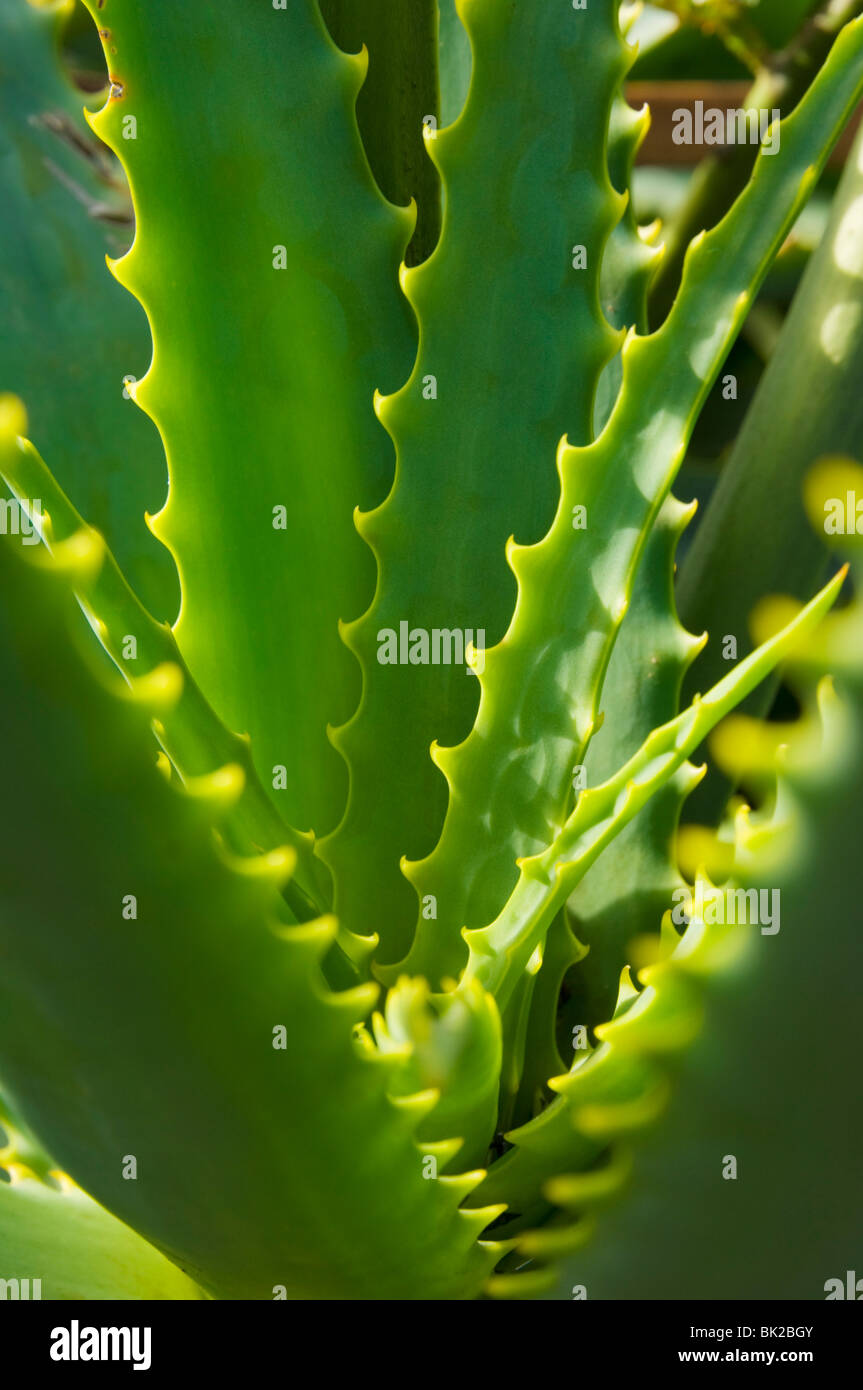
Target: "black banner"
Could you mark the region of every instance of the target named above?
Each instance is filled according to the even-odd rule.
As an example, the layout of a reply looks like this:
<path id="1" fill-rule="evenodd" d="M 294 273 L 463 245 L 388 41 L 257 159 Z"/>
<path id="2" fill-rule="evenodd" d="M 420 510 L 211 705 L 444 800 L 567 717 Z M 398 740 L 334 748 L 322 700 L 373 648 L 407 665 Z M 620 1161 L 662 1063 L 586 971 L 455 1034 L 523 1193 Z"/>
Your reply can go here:
<path id="1" fill-rule="evenodd" d="M 526 1356 L 544 1365 L 546 1353 L 535 1334 L 555 1339 L 546 1350 L 557 1359 L 563 1346 L 573 1376 L 585 1365 L 664 1371 L 669 1367 L 800 1366 L 820 1375 L 853 1363 L 861 1331 L 860 1313 L 832 1302 L 637 1303 L 617 1302 L 449 1304 L 443 1319 L 426 1305 L 404 1303 L 388 1315 L 371 1314 L 378 1329 L 374 1333 L 367 1306 L 271 1303 L 56 1303 L 12 1300 L 0 1309 L 0 1345 L 4 1366 L 13 1355 L 22 1366 L 60 1379 L 129 1372 L 160 1378 L 167 1372 L 243 1374 L 270 1361 L 288 1376 L 298 1359 L 307 1368 L 310 1355 L 318 1355 L 329 1377 L 340 1351 L 354 1363 L 363 1347 L 380 1355 L 391 1337 L 396 1348 L 408 1344 L 433 1356 L 458 1338 L 459 1362 L 468 1363 L 473 1338 L 487 1374 L 491 1367 L 487 1331 L 503 1325 L 513 1348 L 522 1332 Z"/>

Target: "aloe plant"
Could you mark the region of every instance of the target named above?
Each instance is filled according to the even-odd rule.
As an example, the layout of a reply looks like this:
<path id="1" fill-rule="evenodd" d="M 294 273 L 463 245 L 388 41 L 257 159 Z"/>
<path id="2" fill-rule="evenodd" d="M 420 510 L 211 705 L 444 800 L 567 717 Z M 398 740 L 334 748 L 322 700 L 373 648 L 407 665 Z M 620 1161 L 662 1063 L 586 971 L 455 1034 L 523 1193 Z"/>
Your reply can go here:
<path id="1" fill-rule="evenodd" d="M 2 294 L 22 345 L 3 364 L 0 471 L 8 490 L 0 545 L 4 868 L 0 883 L 0 1278 L 40 1277 L 49 1298 L 467 1298 L 537 1294 L 644 1296 L 632 1242 L 654 1240 L 672 1298 L 699 1281 L 662 1243 L 697 1211 L 723 1221 L 722 1148 L 764 1174 L 776 1157 L 749 1088 L 726 1101 L 733 1048 L 761 1082 L 822 1117 L 829 1153 L 842 1124 L 810 1094 L 830 1069 L 823 1049 L 801 1103 L 796 1062 L 761 1055 L 809 972 L 807 950 L 726 919 L 727 892 L 788 890 L 805 851 L 819 865 L 823 798 L 843 796 L 863 732 L 859 602 L 832 614 L 846 569 L 805 602 L 776 600 L 758 612 L 758 643 L 686 704 L 680 688 L 705 641 L 680 624 L 674 598 L 675 549 L 694 512 L 670 494 L 695 424 L 763 282 L 863 91 L 863 19 L 848 21 L 723 219 L 690 243 L 671 312 L 650 334 L 646 299 L 663 252 L 631 204 L 632 165 L 648 119 L 625 102 L 631 7 L 461 0 L 456 10 L 418 4 L 412 24 L 385 3 L 85 1 L 103 42 L 109 85 L 91 127 L 129 179 L 135 240 L 100 276 L 93 250 L 107 236 L 91 197 L 63 202 L 30 133 L 56 133 L 40 103 L 75 105 L 55 51 L 67 4 L 0 0 L 0 17 L 40 82 L 13 88 L 9 119 L 16 214 Z M 752 1268 L 741 1231 L 703 1283 L 731 1298 L 745 1275 L 756 1294 L 817 1296 L 856 1238 L 842 1214 L 854 1177 L 841 1157 L 832 1163 L 830 1219 L 792 1278 L 780 1257 Z M 743 790 L 719 828 L 676 832 L 683 805 L 704 771 L 689 760 L 715 729 L 715 760 Z M 53 290 L 31 249 L 47 214 L 49 243 L 71 306 L 98 292 L 110 306 L 99 329 L 10 307 Z M 735 707 L 779 668 L 801 683 L 799 728 L 734 721 Z M 824 502 L 863 488 L 851 464 L 833 459 L 809 477 L 810 520 L 823 531 Z M 834 232 L 859 279 L 863 238 L 853 199 Z M 821 949 L 833 982 L 851 977 L 845 932 Z M 107 440 L 122 457 L 124 486 L 106 497 Z M 687 1153 L 688 1181 L 670 1190 L 663 1155 Z M 758 571 L 764 591 L 782 586 L 778 544 Z M 156 431 L 168 471 L 167 497 L 153 497 Z M 64 399 L 51 400 L 48 348 L 64 362 Z M 106 364 L 115 377 L 103 420 L 98 397 Z M 146 314 L 153 360 L 141 371 L 142 316 Z"/>

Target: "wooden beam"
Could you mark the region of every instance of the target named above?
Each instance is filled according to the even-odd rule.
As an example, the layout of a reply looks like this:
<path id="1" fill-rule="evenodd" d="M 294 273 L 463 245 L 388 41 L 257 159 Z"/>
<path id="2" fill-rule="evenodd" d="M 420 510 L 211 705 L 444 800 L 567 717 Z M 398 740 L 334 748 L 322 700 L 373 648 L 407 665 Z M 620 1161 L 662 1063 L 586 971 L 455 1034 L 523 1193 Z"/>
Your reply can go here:
<path id="1" fill-rule="evenodd" d="M 750 85 L 746 82 L 730 81 L 717 82 L 664 81 L 660 82 L 634 82 L 626 85 L 626 97 L 631 106 L 639 108 L 647 101 L 651 110 L 651 125 L 638 156 L 638 164 L 689 166 L 697 165 L 708 153 L 718 153 L 721 147 L 697 145 L 675 144 L 672 138 L 674 112 L 684 107 L 694 111 L 696 101 L 703 101 L 705 109 L 715 107 L 723 110 L 743 108 Z M 843 166 L 857 130 L 863 120 L 862 101 L 830 156 L 829 166 L 834 168 Z"/>

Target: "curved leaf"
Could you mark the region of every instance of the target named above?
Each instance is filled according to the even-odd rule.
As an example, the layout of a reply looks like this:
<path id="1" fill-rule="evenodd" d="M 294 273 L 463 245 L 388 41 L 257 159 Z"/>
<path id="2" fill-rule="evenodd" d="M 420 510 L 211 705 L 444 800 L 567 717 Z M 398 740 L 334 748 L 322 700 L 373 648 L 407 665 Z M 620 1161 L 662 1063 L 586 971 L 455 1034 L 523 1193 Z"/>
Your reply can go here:
<path id="1" fill-rule="evenodd" d="M 473 0 L 461 10 L 474 50 L 473 80 L 463 115 L 428 146 L 444 181 L 445 214 L 442 237 L 431 259 L 402 276 L 420 325 L 420 352 L 412 374 L 401 391 L 379 402 L 379 414 L 396 443 L 397 469 L 393 490 L 381 506 L 357 520 L 379 563 L 379 583 L 373 606 L 345 635 L 364 667 L 364 692 L 358 713 L 336 736 L 351 769 L 351 791 L 345 820 L 321 848 L 338 884 L 336 903 L 351 928 L 363 934 L 382 928 L 381 960 L 387 964 L 407 950 L 417 914 L 416 895 L 398 867 L 403 856 L 415 859 L 431 850 L 442 823 L 448 790 L 428 754 L 433 740 L 449 743 L 468 732 L 478 696 L 464 649 L 470 632 L 478 648 L 501 638 L 511 615 L 516 588 L 504 562 L 507 535 L 537 538 L 551 521 L 557 487 L 552 454 L 562 431 L 589 438 L 597 377 L 615 342 L 598 309 L 600 249 L 621 208 L 606 174 L 604 148 L 611 100 L 626 60 L 610 0 L 562 17 L 552 8 Z M 381 661 L 386 634 L 426 633 L 428 660 Z M 439 899 L 439 912 L 457 910 L 449 884 Z M 586 269 L 572 253 L 576 244 L 589 252 Z M 443 633 L 434 662 L 434 633 Z M 448 519 L 445 544 L 438 529 Z"/>
<path id="2" fill-rule="evenodd" d="M 82 120 L 82 97 L 63 74 L 57 49 L 60 27 L 69 7 L 62 0 L 35 8 L 25 0 L 0 0 L 0 136 L 3 164 L 3 216 L 0 222 L 0 391 L 18 393 L 29 401 L 35 429 L 67 490 L 108 539 L 145 604 L 162 620 L 176 617 L 180 593 L 173 563 L 146 529 L 144 513 L 163 504 L 167 480 L 165 457 L 156 431 L 124 396 L 123 377 L 143 375 L 151 354 L 145 316 L 105 271 L 105 252 L 119 253 L 124 234 L 92 214 L 111 205 L 113 171 Z"/>
<path id="3" fill-rule="evenodd" d="M 0 539 L 1 647 L 0 718 L 8 732 L 0 828 L 8 871 L 0 884 L 0 1069 L 12 1103 L 64 1169 L 94 1197 L 218 1297 L 270 1299 L 282 1288 L 292 1297 L 466 1297 L 476 1292 L 500 1251 L 476 1240 L 496 1210 L 465 1214 L 458 1207 L 482 1172 L 426 1179 L 414 1132 L 436 1096 L 389 1098 L 393 1064 L 355 1039 L 355 1030 L 375 1001 L 374 986 L 333 995 L 325 986 L 318 964 L 336 929 L 329 918 L 287 928 L 276 917 L 277 891 L 293 863 L 290 850 L 238 861 L 216 845 L 212 828 L 243 783 L 241 769 L 231 766 L 180 790 L 157 772 L 148 725 L 157 689 L 165 705 L 177 698 L 182 677 L 176 667 L 161 667 L 124 698 L 105 686 L 84 657 L 93 646 L 62 580 L 7 536 Z"/>
<path id="4" fill-rule="evenodd" d="M 348 776 L 325 731 L 351 714 L 359 697 L 360 673 L 338 637 L 338 622 L 364 610 L 374 588 L 374 564 L 353 526 L 353 507 L 374 505 L 385 495 L 392 475 L 392 449 L 372 410 L 373 390 L 391 388 L 408 371 L 413 346 L 395 272 L 413 217 L 388 206 L 374 187 L 352 113 L 365 65 L 338 52 L 327 34 L 314 0 L 298 0 L 283 10 L 245 0 L 217 9 L 199 5 L 193 34 L 184 11 L 170 0 L 86 0 L 102 31 L 113 80 L 109 101 L 92 123 L 128 171 L 137 217 L 136 242 L 113 270 L 145 307 L 154 337 L 154 362 L 133 397 L 155 420 L 165 444 L 171 479 L 169 500 L 153 526 L 177 559 L 183 594 L 175 638 L 191 672 L 225 723 L 250 735 L 258 772 L 291 824 L 320 831 L 335 825 L 344 807 Z M 288 769 L 281 788 L 275 768 Z"/>

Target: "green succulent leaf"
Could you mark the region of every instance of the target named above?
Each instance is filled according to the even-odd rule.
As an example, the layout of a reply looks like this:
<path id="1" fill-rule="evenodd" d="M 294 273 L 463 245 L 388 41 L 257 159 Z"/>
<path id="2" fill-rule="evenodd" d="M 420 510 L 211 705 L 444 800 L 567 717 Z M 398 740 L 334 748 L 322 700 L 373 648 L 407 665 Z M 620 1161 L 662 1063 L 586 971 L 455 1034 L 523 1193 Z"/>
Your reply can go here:
<path id="1" fill-rule="evenodd" d="M 667 782 L 606 850 L 572 895 L 566 907 L 573 932 L 589 951 L 568 978 L 567 1023 L 592 1028 L 608 1019 L 616 1001 L 620 973 L 629 958 L 629 946 L 641 935 L 657 932 L 664 910 L 682 881 L 675 858 L 675 835 L 683 803 L 699 783 L 699 774 L 688 762 Z M 664 503 L 647 543 L 631 605 L 614 648 L 603 690 L 604 720 L 585 757 L 586 784 L 593 787 L 612 774 L 653 730 L 677 716 L 683 674 L 704 642 L 688 634 L 677 619 L 673 594 L 675 549 L 693 511 L 670 497 Z"/>
<path id="2" fill-rule="evenodd" d="M 775 55 L 755 54 L 755 80 L 743 103 L 748 110 L 779 111 L 784 117 L 792 111 L 811 83 L 844 25 L 863 10 L 863 0 L 824 0 L 813 6 L 815 14 L 801 15 L 795 6 L 786 5 L 789 41 Z M 729 145 L 715 155 L 709 154 L 699 165 L 688 188 L 685 200 L 670 220 L 666 232 L 667 253 L 652 286 L 651 315 L 654 323 L 660 322 L 670 308 L 677 291 L 687 247 L 694 236 L 717 223 L 743 189 L 752 169 L 752 149 L 744 143 Z M 794 18 L 800 27 L 794 32 Z"/>
<path id="3" fill-rule="evenodd" d="M 663 252 L 653 245 L 660 225 L 639 229 L 631 193 L 635 160 L 650 123 L 650 112 L 646 105 L 638 112 L 628 105 L 621 87 L 611 107 L 607 152 L 608 171 L 613 188 L 627 200 L 622 216 L 613 228 L 603 251 L 600 280 L 600 294 L 602 311 L 608 323 L 618 331 L 634 328 L 640 333 L 647 333 L 647 295 L 650 281 Z M 594 411 L 594 431 L 600 434 L 611 413 L 622 383 L 622 360 L 618 352 L 604 369 L 599 382 Z M 631 35 L 631 27 L 624 32 Z"/>
<path id="4" fill-rule="evenodd" d="M 105 273 L 105 254 L 122 251 L 128 230 L 96 215 L 109 216 L 124 196 L 109 156 L 92 137 L 82 117 L 82 98 L 62 70 L 58 49 L 60 33 L 70 7 L 64 0 L 36 7 L 25 0 L 0 0 L 0 145 L 3 173 L 3 215 L 0 224 L 0 389 L 26 397 L 39 438 L 54 460 L 63 484 L 112 544 L 124 569 L 150 609 L 162 620 L 176 617 L 179 593 L 174 565 L 144 525 L 144 512 L 162 505 L 167 481 L 164 454 L 155 430 L 124 396 L 124 376 L 143 376 L 151 354 L 144 312 Z"/>
<path id="5" fill-rule="evenodd" d="M 804 1069 L 815 1087 L 830 1072 L 829 1061 L 854 1012 L 835 1008 L 850 966 L 845 941 L 836 957 L 822 952 L 812 994 L 811 899 L 802 884 L 837 885 L 842 875 L 812 863 L 812 817 L 834 802 L 837 856 L 847 852 L 848 802 L 854 784 L 844 759 L 859 755 L 862 681 L 863 607 L 856 600 L 798 642 L 792 658 L 807 715 L 790 730 L 736 715 L 722 725 L 718 756 L 769 776 L 779 787 L 758 815 L 739 810 L 729 876 L 719 889 L 699 870 L 681 938 L 666 911 L 661 936 L 635 990 L 625 968 L 613 1020 L 597 1029 L 598 1046 L 577 1053 L 568 1074 L 549 1083 L 559 1097 L 539 1116 L 508 1136 L 514 1147 L 494 1168 L 471 1200 L 506 1202 L 512 1215 L 498 1230 L 516 1246 L 489 1288 L 499 1298 L 564 1287 L 554 1274 L 557 1261 L 578 1251 L 564 1272 L 574 1297 L 637 1298 L 818 1297 L 820 1286 L 810 1286 L 814 1258 L 844 1270 L 860 1228 L 841 1214 L 852 1205 L 854 1135 L 859 1121 L 828 1086 L 817 1160 L 838 1188 L 833 1214 L 816 1237 L 791 1218 L 812 1148 L 791 1144 L 801 1067 L 789 1001 L 803 996 L 823 1001 L 830 1017 L 816 1025 L 818 1042 L 808 1047 Z M 808 486 L 812 519 L 820 520 L 822 498 L 863 483 L 863 471 L 826 464 Z M 738 1200 L 726 1186 L 722 1230 L 715 1229 L 715 1184 L 737 1174 L 737 1161 L 745 1165 Z M 838 700 L 828 680 L 815 685 L 827 661 L 841 673 L 846 703 Z M 751 913 L 747 898 L 767 890 L 769 908 Z M 773 625 L 784 605 L 773 603 L 758 626 Z M 773 1258 L 777 1242 L 786 1253 L 779 1263 Z M 523 1285 L 525 1256 L 533 1263 Z M 837 904 L 836 921 L 849 918 Z M 791 940 L 786 936 L 791 898 Z"/>
<path id="6" fill-rule="evenodd" d="M 855 1155 L 862 1137 L 841 1067 L 854 1052 L 853 858 L 863 729 L 862 473 L 855 373 L 863 311 L 862 135 L 834 200 L 826 162 L 863 93 L 863 1 L 667 4 L 684 22 L 659 39 L 654 8 L 596 0 L 583 7 L 490 0 L 187 0 L 0 0 L 0 116 L 11 216 L 0 234 L 0 311 L 13 331 L 0 349 L 0 570 L 0 1297 L 37 1278 L 49 1299 L 424 1300 L 530 1297 L 820 1297 L 855 1261 Z M 761 148 L 727 151 L 688 180 L 634 167 L 650 115 L 627 104 L 631 72 L 661 71 L 686 48 L 698 74 L 756 73 L 749 100 L 788 111 Z M 74 38 L 78 66 L 106 58 L 109 82 L 88 135 L 57 44 L 72 13 L 96 26 Z M 702 528 L 671 487 L 707 492 L 751 395 L 756 394 Z M 704 748 L 727 814 L 697 825 Z M 666 250 L 639 219 L 636 187 L 671 224 Z M 742 371 L 742 400 L 729 411 L 712 390 L 722 368 Z M 749 618 L 753 645 L 727 666 L 726 635 Z M 799 1220 L 800 1193 L 827 1182 L 817 1219 Z M 810 599 L 827 553 L 806 525 L 839 551 L 829 582 Z M 794 719 L 757 720 L 780 684 Z M 102 398 L 132 352 L 136 380 Z M 94 274 L 107 238 L 119 253 L 108 273 Z M 32 403 L 41 461 L 16 388 Z M 56 355 L 58 400 L 45 405 Z"/>
<path id="7" fill-rule="evenodd" d="M 354 1036 L 378 993 L 373 985 L 334 995 L 326 988 L 318 965 L 336 930 L 330 918 L 292 927 L 278 921 L 277 890 L 292 865 L 290 850 L 240 860 L 218 847 L 212 829 L 243 779 L 233 766 L 180 790 L 158 773 L 148 727 L 157 677 L 165 706 L 178 696 L 178 668 L 161 668 L 125 697 L 92 669 L 90 636 L 61 579 L 11 537 L 1 538 L 3 720 L 16 734 L 4 765 L 1 835 L 14 875 L 5 875 L 0 900 L 0 1050 L 9 1098 L 57 1160 L 92 1197 L 133 1227 L 212 1295 L 243 1298 L 365 1296 L 371 1284 L 377 1297 L 464 1297 L 475 1293 L 501 1252 L 476 1240 L 497 1210 L 464 1213 L 458 1207 L 482 1172 L 424 1179 L 424 1152 L 413 1133 L 436 1096 L 389 1096 L 393 1065 Z M 70 790 L 76 796 L 76 816 L 66 810 Z"/>
<path id="8" fill-rule="evenodd" d="M 734 635 L 739 653 L 751 649 L 747 619 L 759 595 L 779 589 L 802 599 L 822 577 L 828 564 L 822 516 L 819 536 L 806 517 L 802 493 L 803 478 L 820 456 L 858 452 L 863 429 L 863 401 L 859 387 L 863 365 L 863 266 L 856 240 L 863 201 L 863 135 L 857 136 L 819 244 L 814 251 L 761 382 L 680 573 L 677 591 L 682 617 L 688 626 L 709 631 L 712 637 L 686 680 L 689 691 L 718 677 L 726 635 Z M 730 787 L 719 776 L 695 798 L 700 819 L 718 818 Z M 768 683 L 747 706 L 752 713 L 766 714 L 776 688 Z M 812 399 L 819 401 L 817 416 L 811 409 Z"/>
<path id="9" fill-rule="evenodd" d="M 537 539 L 552 520 L 557 490 L 553 450 L 564 428 L 576 439 L 589 439 L 597 375 L 617 343 L 599 311 L 599 255 L 622 204 L 608 181 L 604 151 L 611 101 L 628 59 L 616 27 L 616 6 L 607 0 L 568 16 L 565 27 L 550 6 L 500 6 L 495 0 L 474 0 L 461 11 L 473 48 L 473 74 L 465 111 L 428 146 L 442 177 L 445 207 L 442 237 L 431 259 L 401 277 L 420 326 L 420 351 L 412 374 L 399 392 L 379 401 L 378 412 L 396 445 L 397 467 L 394 487 L 382 506 L 359 517 L 358 526 L 377 557 L 380 578 L 373 605 L 345 636 L 364 668 L 364 691 L 357 714 L 337 736 L 352 773 L 347 816 L 321 849 L 334 873 L 337 909 L 355 932 L 382 932 L 381 961 L 387 964 L 406 952 L 417 915 L 416 895 L 398 868 L 402 857 L 415 861 L 433 848 L 446 808 L 447 787 L 428 755 L 433 739 L 447 745 L 466 735 L 476 711 L 477 692 L 463 648 L 467 631 L 478 649 L 501 639 L 511 616 L 516 591 L 503 554 L 508 535 Z M 447 643 L 442 662 L 384 661 L 387 633 L 404 644 L 411 631 Z M 513 156 L 501 161 L 495 152 L 515 138 Z M 499 400 L 510 401 L 511 418 L 501 422 Z M 447 518 L 446 542 L 437 528 Z"/>
<path id="10" fill-rule="evenodd" d="M 389 389 L 407 374 L 412 352 L 407 311 L 394 278 L 414 217 L 389 206 L 375 189 L 352 112 L 366 65 L 337 51 L 312 0 L 277 9 L 244 0 L 218 11 L 198 6 L 193 37 L 182 9 L 165 0 L 143 6 L 131 0 L 86 0 L 102 31 L 113 82 L 108 103 L 92 122 L 98 134 L 120 157 L 130 181 L 138 221 L 134 246 L 113 270 L 146 309 L 154 340 L 154 361 L 133 397 L 156 422 L 165 444 L 171 480 L 169 500 L 152 525 L 176 558 L 183 590 L 176 641 L 195 679 L 226 724 L 250 735 L 258 772 L 288 820 L 304 829 L 331 829 L 343 811 L 347 774 L 325 731 L 351 714 L 359 696 L 359 671 L 338 637 L 338 622 L 363 612 L 374 589 L 374 564 L 353 526 L 352 509 L 379 503 L 392 480 L 392 449 L 371 408 L 375 388 Z M 225 323 L 230 323 L 233 347 L 225 353 Z"/>
<path id="11" fill-rule="evenodd" d="M 413 198 L 417 206 L 417 225 L 404 257 L 407 265 L 419 264 L 430 255 L 440 233 L 441 205 L 438 175 L 427 153 L 423 134 L 426 127 L 436 131 L 439 115 L 438 68 L 438 0 L 411 0 L 411 4 L 392 4 L 390 0 L 321 0 L 321 10 L 337 44 L 349 53 L 368 48 L 369 69 L 357 101 L 357 118 L 367 156 L 379 187 L 392 204 L 405 205 Z"/>
<path id="12" fill-rule="evenodd" d="M 676 718 L 651 732 L 639 750 L 606 782 L 583 792 L 560 832 L 545 850 L 518 862 L 519 879 L 500 915 L 488 927 L 464 932 L 470 956 L 463 979 L 478 979 L 502 1006 L 542 941 L 550 920 L 599 854 L 663 784 L 681 769 L 706 735 L 815 627 L 836 600 L 846 574 L 844 569 L 809 603 L 710 690 Z"/>
<path id="13" fill-rule="evenodd" d="M 779 895 L 782 928 L 772 936 L 747 927 L 726 928 L 740 939 L 736 951 L 720 953 L 697 980 L 703 1023 L 696 1040 L 676 1059 L 673 1095 L 662 1125 L 632 1135 L 633 1165 L 627 1200 L 603 1214 L 596 1239 L 568 1263 L 555 1291 L 565 1297 L 576 1283 L 592 1298 L 821 1299 L 855 1267 L 861 1238 L 856 1157 L 862 1140 L 860 1107 L 848 1102 L 843 1061 L 854 1055 L 859 934 L 853 896 L 849 899 L 847 865 L 855 855 L 860 814 L 863 632 L 859 606 L 837 620 L 836 638 L 854 671 L 842 681 L 842 702 L 823 688 L 818 703 L 804 693 L 808 716 L 780 765 L 780 803 L 776 814 L 745 832 L 736 874 L 746 888 Z M 801 1219 L 800 1191 L 809 1191 L 818 1203 L 818 1221 Z M 799 1142 L 802 1106 L 808 1115 L 806 1143 Z M 558 1197 L 570 1196 L 578 1212 L 579 1192 L 559 1188 Z M 829 938 L 818 939 L 817 924 L 829 923 Z"/>
<path id="14" fill-rule="evenodd" d="M 515 886 L 515 860 L 545 847 L 560 829 L 570 801 L 573 768 L 580 765 L 599 722 L 602 683 L 616 636 L 627 610 L 644 544 L 684 455 L 695 420 L 766 270 L 812 187 L 832 145 L 862 91 L 863 20 L 847 25 L 803 102 L 782 125 L 781 148 L 773 155 L 760 153 L 751 181 L 725 220 L 690 246 L 681 290 L 663 327 L 645 339 L 631 334 L 623 349 L 623 387 L 603 434 L 589 447 L 562 446 L 557 457 L 562 490 L 554 521 L 545 538 L 531 546 L 509 545 L 507 555 L 520 591 L 511 625 L 502 641 L 486 653 L 479 708 L 473 731 L 460 745 L 436 751 L 436 762 L 446 775 L 451 795 L 441 838 L 433 853 L 409 872 L 420 893 L 435 895 L 443 908 L 433 926 L 419 920 L 416 943 L 405 964 L 408 971 L 456 973 L 465 960 L 460 931 L 489 921 Z M 559 596 L 555 610 L 549 611 L 547 594 Z"/>
<path id="15" fill-rule="evenodd" d="M 641 934 L 657 931 L 665 906 L 681 881 L 673 855 L 673 839 L 683 800 L 694 784 L 693 768 L 685 766 L 654 796 L 632 824 L 620 833 L 572 896 L 567 908 L 573 930 L 588 952 L 567 977 L 568 1001 L 562 1033 L 607 1021 L 614 1006 L 629 944 Z M 693 513 L 670 496 L 664 502 L 646 542 L 631 601 L 613 649 L 603 688 L 603 722 L 586 754 L 581 777 L 592 786 L 614 772 L 655 728 L 676 717 L 683 675 L 703 642 L 687 633 L 677 618 L 674 596 L 674 568 L 677 545 Z M 631 200 L 609 242 L 603 262 L 603 309 L 616 329 L 647 332 L 647 297 L 651 275 L 660 254 L 649 247 L 659 227 L 639 229 Z M 622 191 L 631 185 L 634 159 L 645 129 L 647 113 L 632 112 L 621 98 L 612 113 L 609 165 L 614 185 Z M 622 363 L 618 355 L 603 374 L 597 404 L 597 425 L 601 431 L 613 409 L 622 381 Z"/>
<path id="16" fill-rule="evenodd" d="M 472 68 L 472 59 L 470 41 L 459 14 L 457 0 L 438 0 L 439 18 L 439 49 L 441 112 L 442 123 L 448 126 L 454 123 L 462 112 L 469 88 Z"/>
<path id="17" fill-rule="evenodd" d="M 242 768 L 242 790 L 221 830 L 235 853 L 273 852 L 288 844 L 297 857 L 296 869 L 283 890 L 297 922 L 316 916 L 315 875 L 311 836 L 300 834 L 280 817 L 256 775 L 248 743 L 223 726 L 184 667 L 170 626 L 154 621 L 132 591 L 100 534 L 87 526 L 58 485 L 31 443 L 23 438 L 28 423 L 12 397 L 0 402 L 0 474 L 22 506 L 37 497 L 43 508 L 40 532 L 56 563 L 57 570 L 70 583 L 97 630 L 103 645 L 125 678 L 140 690 L 147 689 L 143 680 L 169 665 L 182 669 L 182 687 L 177 701 L 166 709 L 153 707 L 159 743 L 186 782 L 228 765 Z M 156 679 L 152 689 L 157 706 L 161 687 Z"/>
<path id="18" fill-rule="evenodd" d="M 27 1295 L 47 1299 L 193 1300 L 205 1297 L 200 1289 L 155 1249 L 93 1201 L 62 1174 L 0 1100 L 0 1187 L 0 1279 L 17 1281 L 26 1280 Z"/>

